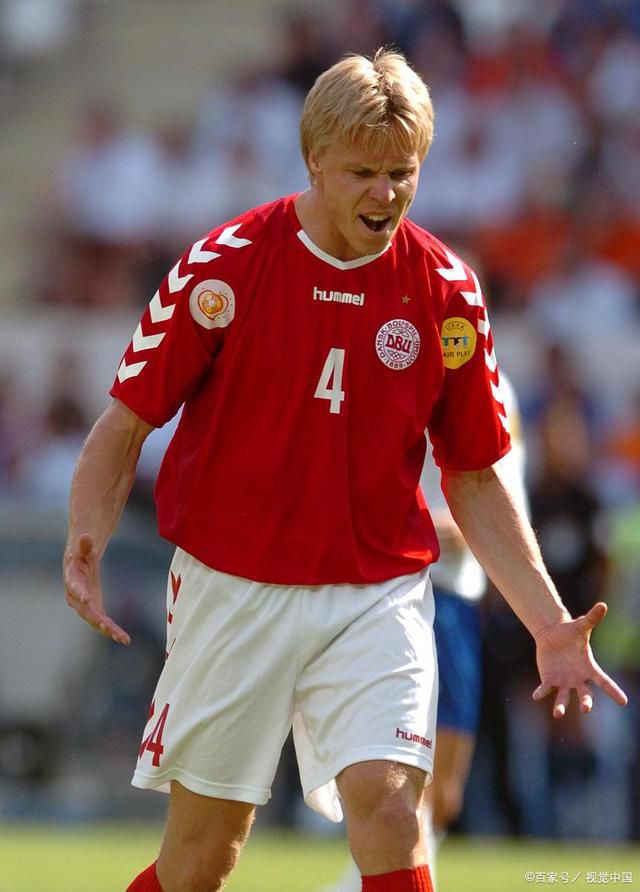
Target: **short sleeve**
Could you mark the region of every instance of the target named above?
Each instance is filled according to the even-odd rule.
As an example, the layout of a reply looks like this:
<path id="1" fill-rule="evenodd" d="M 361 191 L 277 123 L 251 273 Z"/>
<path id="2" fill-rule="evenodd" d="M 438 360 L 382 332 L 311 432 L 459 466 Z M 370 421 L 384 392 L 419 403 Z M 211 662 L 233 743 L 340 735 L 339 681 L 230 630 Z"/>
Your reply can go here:
<path id="1" fill-rule="evenodd" d="M 159 428 L 172 418 L 194 390 L 210 366 L 235 315 L 236 301 L 228 265 L 206 237 L 194 245 L 183 255 L 165 278 L 149 303 L 123 356 L 110 393 L 149 424 Z"/>
<path id="2" fill-rule="evenodd" d="M 510 450 L 510 441 L 504 398 L 500 388 L 498 367 L 488 315 L 477 275 L 458 258 L 446 251 L 447 262 L 436 270 L 445 293 L 443 318 L 441 324 L 442 361 L 444 366 L 444 381 L 442 390 L 432 413 L 428 429 L 433 448 L 434 460 L 441 469 L 454 471 L 479 470 L 491 466 Z"/>

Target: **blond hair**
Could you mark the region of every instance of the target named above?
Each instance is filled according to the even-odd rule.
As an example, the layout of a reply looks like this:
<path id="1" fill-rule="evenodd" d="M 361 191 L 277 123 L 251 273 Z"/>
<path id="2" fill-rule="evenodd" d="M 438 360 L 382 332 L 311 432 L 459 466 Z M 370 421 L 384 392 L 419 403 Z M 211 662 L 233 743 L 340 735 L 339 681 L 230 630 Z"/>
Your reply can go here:
<path id="1" fill-rule="evenodd" d="M 319 76 L 306 98 L 300 124 L 301 145 L 303 157 L 308 166 L 310 152 L 320 152 L 333 142 L 356 143 L 375 154 L 388 150 L 407 155 L 417 153 L 421 161 L 426 157 L 433 138 L 434 114 L 428 87 L 407 62 L 401 53 L 382 48 L 371 58 L 360 55 L 348 55 Z"/>

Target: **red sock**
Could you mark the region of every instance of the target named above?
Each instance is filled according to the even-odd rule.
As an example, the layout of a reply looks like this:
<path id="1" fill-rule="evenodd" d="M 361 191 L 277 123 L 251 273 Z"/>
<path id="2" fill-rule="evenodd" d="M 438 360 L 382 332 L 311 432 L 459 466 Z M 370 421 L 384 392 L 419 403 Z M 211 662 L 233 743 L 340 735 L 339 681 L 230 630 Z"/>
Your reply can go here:
<path id="1" fill-rule="evenodd" d="M 162 888 L 157 878 L 156 871 L 156 867 L 155 862 L 141 873 L 136 877 L 125 892 L 163 892 Z"/>
<path id="2" fill-rule="evenodd" d="M 429 868 L 426 864 L 412 869 L 407 869 L 379 875 L 362 876 L 362 892 L 434 892 Z"/>

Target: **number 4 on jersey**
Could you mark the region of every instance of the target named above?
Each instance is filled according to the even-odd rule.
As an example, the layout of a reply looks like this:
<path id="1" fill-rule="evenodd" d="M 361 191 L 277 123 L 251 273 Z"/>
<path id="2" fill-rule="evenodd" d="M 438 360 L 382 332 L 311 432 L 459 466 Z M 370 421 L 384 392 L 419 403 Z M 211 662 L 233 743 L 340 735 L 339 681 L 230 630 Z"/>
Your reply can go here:
<path id="1" fill-rule="evenodd" d="M 339 414 L 341 410 L 341 403 L 345 397 L 345 392 L 341 389 L 344 366 L 345 350 L 340 348 L 331 348 L 326 359 L 314 394 L 315 398 L 328 400 L 330 413 Z"/>

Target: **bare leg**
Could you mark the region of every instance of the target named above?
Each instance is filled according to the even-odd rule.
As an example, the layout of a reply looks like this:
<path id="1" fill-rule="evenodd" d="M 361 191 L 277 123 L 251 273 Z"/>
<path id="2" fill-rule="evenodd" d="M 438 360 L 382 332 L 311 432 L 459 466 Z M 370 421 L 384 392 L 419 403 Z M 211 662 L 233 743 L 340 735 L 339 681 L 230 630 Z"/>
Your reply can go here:
<path id="1" fill-rule="evenodd" d="M 177 782 L 172 782 L 168 820 L 156 868 L 158 879 L 164 892 L 217 892 L 222 889 L 237 860 L 250 831 L 255 812 L 255 806 L 242 802 L 211 798 L 193 793 Z"/>
<path id="2" fill-rule="evenodd" d="M 413 868 L 427 861 L 420 819 L 425 778 L 425 772 L 417 768 L 388 761 L 377 760 L 351 765 L 338 776 L 337 783 L 345 810 L 349 843 L 354 859 L 363 875 L 372 875 Z"/>

